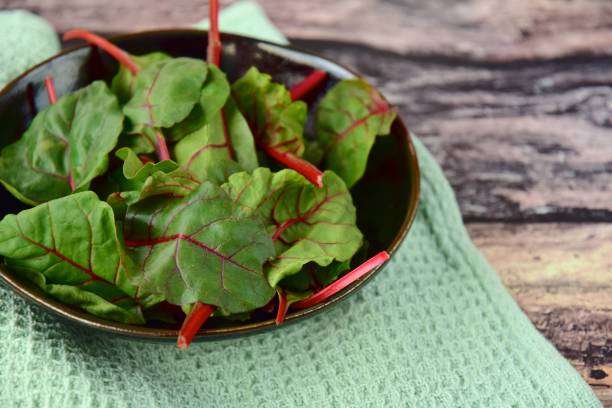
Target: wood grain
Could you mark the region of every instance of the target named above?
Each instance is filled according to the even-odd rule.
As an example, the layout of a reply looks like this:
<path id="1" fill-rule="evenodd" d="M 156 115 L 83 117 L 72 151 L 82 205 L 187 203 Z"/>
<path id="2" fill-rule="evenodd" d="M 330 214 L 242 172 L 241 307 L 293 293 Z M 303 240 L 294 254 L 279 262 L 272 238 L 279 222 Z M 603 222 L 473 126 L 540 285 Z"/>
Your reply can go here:
<path id="1" fill-rule="evenodd" d="M 498 273 L 505 285 L 534 324 L 576 368 L 602 399 L 612 405 L 612 291 L 612 224 L 527 224 L 477 223 L 467 226 L 475 243 Z"/>
<path id="2" fill-rule="evenodd" d="M 612 115 L 612 58 L 570 58 L 554 61 L 538 61 L 514 63 L 479 63 L 459 58 L 409 57 L 356 45 L 350 46 L 324 42 L 298 41 L 300 46 L 319 51 L 356 69 L 377 85 L 392 102 L 398 106 L 411 127 L 425 142 L 442 165 L 456 192 L 466 221 L 512 220 L 517 221 L 612 221 L 612 141 L 610 127 Z"/>
<path id="3" fill-rule="evenodd" d="M 260 0 L 266 11 L 283 32 L 292 37 L 319 39 L 332 39 L 365 44 L 406 54 L 461 56 L 484 61 L 514 61 L 518 59 L 553 58 L 574 54 L 591 54 L 595 49 L 611 53 L 609 46 L 612 42 L 612 3 L 596 0 L 562 1 L 540 0 L 445 0 L 431 1 L 409 0 L 337 0 L 332 2 L 323 0 L 296 1 L 274 0 Z M 1 9 L 22 8 L 33 10 L 47 18 L 61 31 L 80 26 L 99 31 L 120 31 L 193 24 L 207 15 L 207 2 L 200 0 L 166 1 L 162 2 L 111 0 L 99 1 L 81 0 L 0 0 Z M 222 1 L 223 6 L 235 1 Z"/>

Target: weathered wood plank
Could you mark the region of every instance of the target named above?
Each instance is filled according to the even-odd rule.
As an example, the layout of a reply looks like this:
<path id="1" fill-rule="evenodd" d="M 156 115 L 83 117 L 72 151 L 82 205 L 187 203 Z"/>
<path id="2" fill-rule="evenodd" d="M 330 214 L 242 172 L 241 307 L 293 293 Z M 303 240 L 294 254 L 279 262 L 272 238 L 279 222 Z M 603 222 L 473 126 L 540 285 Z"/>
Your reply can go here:
<path id="1" fill-rule="evenodd" d="M 468 225 L 470 235 L 497 272 L 508 289 L 535 325 L 577 369 L 602 398 L 612 404 L 612 307 L 612 224 L 520 224 L 480 223 Z"/>
<path id="2" fill-rule="evenodd" d="M 318 39 L 332 39 L 361 43 L 398 52 L 411 54 L 460 56 L 489 61 L 504 61 L 528 58 L 550 58 L 599 50 L 610 53 L 609 45 L 612 41 L 612 3 L 596 0 L 585 0 L 566 2 L 543 0 L 448 0 L 430 1 L 408 0 L 339 0 L 335 1 L 315 0 L 306 1 L 260 0 L 273 21 L 289 36 Z M 110 0 L 95 2 L 88 0 L 0 0 L 0 8 L 25 8 L 36 11 L 53 22 L 57 29 L 62 31 L 79 26 L 101 31 L 121 31 L 192 24 L 207 15 L 205 0 L 185 0 L 178 2 L 163 2 L 137 1 Z M 226 6 L 234 1 L 221 1 Z"/>
<path id="3" fill-rule="evenodd" d="M 425 142 L 442 165 L 456 192 L 466 221 L 500 220 L 559 221 L 612 221 L 612 120 L 612 58 L 568 58 L 563 60 L 523 62 L 510 64 L 473 62 L 464 59 L 432 57 L 408 57 L 355 45 L 340 45 L 336 43 L 298 41 L 299 45 L 322 52 L 332 58 L 355 68 L 382 89 L 386 96 L 399 107 L 411 127 Z"/>

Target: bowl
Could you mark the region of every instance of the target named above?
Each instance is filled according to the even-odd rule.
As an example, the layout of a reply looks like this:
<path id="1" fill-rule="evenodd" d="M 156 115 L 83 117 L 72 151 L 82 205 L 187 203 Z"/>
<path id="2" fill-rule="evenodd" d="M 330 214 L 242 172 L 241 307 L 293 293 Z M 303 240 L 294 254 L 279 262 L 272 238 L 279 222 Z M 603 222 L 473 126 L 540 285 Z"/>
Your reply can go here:
<path id="1" fill-rule="evenodd" d="M 419 193 L 419 168 L 411 137 L 403 120 L 399 117 L 395 120 L 390 136 L 379 137 L 372 151 L 365 176 L 352 190 L 359 226 L 369 244 L 368 256 L 385 249 L 393 256 L 408 232 L 416 213 Z M 98 79 L 109 82 L 118 69 L 116 61 L 96 48 L 84 44 L 67 49 L 30 69 L 0 91 L 0 148 L 16 141 L 27 128 L 38 111 L 49 104 L 43 82 L 46 75 L 53 76 L 58 95 L 74 91 Z M 275 81 L 286 84 L 295 84 L 316 68 L 330 73 L 325 88 L 308 102 L 315 104 L 323 93 L 340 80 L 359 76 L 348 68 L 317 55 L 288 46 L 280 46 L 267 42 L 224 33 L 223 37 L 222 68 L 231 80 L 235 80 L 253 65 L 272 76 Z M 179 326 L 155 324 L 144 326 L 130 325 L 104 320 L 53 299 L 19 276 L 0 266 L 0 282 L 6 284 L 22 297 L 69 322 L 103 332 L 140 339 L 176 341 Z M 174 30 L 150 31 L 112 37 L 111 41 L 132 54 L 137 55 L 155 51 L 162 51 L 174 56 L 206 58 L 207 32 L 193 29 L 172 29 Z M 255 314 L 251 320 L 242 322 L 211 318 L 194 340 L 229 338 L 276 328 L 274 318 L 262 312 Z M 353 294 L 384 269 L 384 264 L 324 302 L 304 310 L 290 311 L 286 317 L 286 324 L 295 323 L 328 309 Z M 0 218 L 26 208 L 0 186 Z"/>

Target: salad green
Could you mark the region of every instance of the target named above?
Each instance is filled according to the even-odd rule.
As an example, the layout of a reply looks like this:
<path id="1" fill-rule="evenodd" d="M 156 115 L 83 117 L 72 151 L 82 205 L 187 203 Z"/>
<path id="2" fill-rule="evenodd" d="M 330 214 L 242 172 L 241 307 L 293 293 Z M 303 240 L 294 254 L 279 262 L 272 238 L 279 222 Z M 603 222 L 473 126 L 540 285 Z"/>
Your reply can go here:
<path id="1" fill-rule="evenodd" d="M 276 322 L 281 324 L 289 308 L 310 307 L 328 298 L 388 259 L 384 252 L 349 271 L 365 241 L 359 229 L 350 189 L 363 176 L 375 137 L 388 133 L 396 113 L 372 86 L 360 78 L 336 83 L 315 108 L 299 100 L 328 79 L 325 73 L 318 70 L 290 89 L 253 67 L 231 84 L 220 68 L 221 44 L 217 26 L 218 1 L 211 1 L 211 26 L 207 61 L 158 53 L 132 56 L 91 32 L 69 31 L 64 38 L 85 40 L 111 54 L 121 65 L 110 85 L 98 80 L 75 92 L 56 97 L 51 78 L 45 80 L 51 104 L 38 113 L 21 139 L 3 149 L 0 155 L 0 182 L 20 201 L 34 207 L 0 220 L 0 256 L 5 266 L 33 282 L 51 296 L 101 318 L 132 324 L 145 324 L 151 320 L 171 320 L 176 313 L 163 313 L 164 308 L 181 308 L 185 316 L 177 345 L 185 348 L 209 316 L 243 319 L 255 311 L 271 313 L 277 297 Z M 305 125 L 310 114 L 314 117 L 315 137 L 305 137 Z"/>

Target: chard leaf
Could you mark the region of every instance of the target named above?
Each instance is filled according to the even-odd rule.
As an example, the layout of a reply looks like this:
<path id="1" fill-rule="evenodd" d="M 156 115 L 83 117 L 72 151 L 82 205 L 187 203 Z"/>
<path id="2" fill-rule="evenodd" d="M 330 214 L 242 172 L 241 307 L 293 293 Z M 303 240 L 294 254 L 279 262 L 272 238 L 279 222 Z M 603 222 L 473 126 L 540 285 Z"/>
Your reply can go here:
<path id="1" fill-rule="evenodd" d="M 122 105 L 128 102 L 131 98 L 133 96 L 135 83 L 135 77 L 127 67 L 120 63 L 118 73 L 112 78 L 111 89 Z M 143 69 L 154 63 L 167 60 L 171 58 L 169 55 L 161 52 L 154 52 L 145 55 L 137 56 L 131 55 L 131 58 L 138 68 Z"/>
<path id="2" fill-rule="evenodd" d="M 29 128 L 20 140 L 4 148 L 0 156 L 0 180 L 10 192 L 26 204 L 34 205 L 65 196 L 75 191 L 85 190 L 89 187 L 91 180 L 105 172 L 108 166 L 108 155 L 115 146 L 122 128 L 123 118 L 116 98 L 102 81 L 95 81 L 90 85 L 74 93 L 63 96 L 55 104 L 48 107 L 37 115 Z"/>
<path id="3" fill-rule="evenodd" d="M 141 297 L 140 303 L 146 306 L 152 305 L 162 299 L 151 295 L 143 296 L 142 291 L 127 280 L 126 267 L 129 263 L 122 251 L 111 208 L 105 203 L 101 202 L 93 192 L 82 192 L 43 204 L 15 215 L 7 215 L 0 223 L 0 254 L 10 269 L 25 276 L 51 295 L 66 303 L 80 307 L 98 316 L 128 323 L 144 323 L 140 309 L 133 298 Z"/>
<path id="4" fill-rule="evenodd" d="M 150 197 L 159 196 L 177 198 L 182 198 L 190 194 L 200 186 L 201 182 L 193 177 L 190 173 L 181 169 L 178 169 L 168 173 L 159 171 L 148 177 L 139 190 L 127 191 L 118 191 L 111 194 L 107 197 L 107 202 L 111 207 L 118 222 L 123 220 L 129 206 Z"/>
<path id="5" fill-rule="evenodd" d="M 322 266 L 330 265 L 334 260 L 341 262 L 350 260 L 361 246 L 363 236 L 356 225 L 356 211 L 349 193 L 343 181 L 334 173 L 330 171 L 325 172 L 323 180 L 324 188 L 320 189 L 307 182 L 303 177 L 291 170 L 284 170 L 274 174 L 267 168 L 258 168 L 252 174 L 240 173 L 233 175 L 223 187 L 245 215 L 256 214 L 266 225 L 275 242 L 277 257 L 269 262 L 266 268 L 266 274 L 271 286 L 275 286 L 283 279 L 298 272 L 310 261 Z"/>
<path id="6" fill-rule="evenodd" d="M 208 65 L 208 74 L 204 83 L 200 97 L 200 103 L 196 103 L 193 109 L 187 118 L 170 129 L 167 133 L 168 139 L 175 142 L 181 139 L 187 135 L 196 131 L 212 120 L 213 116 L 217 114 L 227 101 L 230 94 L 230 85 L 225 75 L 220 69 L 213 65 Z"/>
<path id="7" fill-rule="evenodd" d="M 222 189 L 209 182 L 203 182 L 190 195 L 180 198 L 176 198 L 163 195 L 154 195 L 129 206 L 123 223 L 125 242 L 128 254 L 136 266 L 128 272 L 134 282 L 139 284 L 147 291 L 162 294 L 169 303 L 185 306 L 200 302 L 217 306 L 228 313 L 238 313 L 248 311 L 265 305 L 275 294 L 263 274 L 263 263 L 275 254 L 273 244 L 261 225 L 254 219 L 238 215 L 232 202 Z"/>
<path id="8" fill-rule="evenodd" d="M 257 142 L 266 148 L 301 156 L 304 151 L 303 133 L 307 114 L 307 105 L 301 101 L 292 102 L 290 92 L 282 85 L 271 82 L 271 76 L 260 72 L 253 66 L 246 74 L 232 85 L 232 93 L 240 110 L 246 118 Z"/>
<path id="9" fill-rule="evenodd" d="M 143 137 L 148 144 L 147 153 L 153 152 L 157 144 L 157 136 L 162 128 L 169 128 L 180 122 L 186 118 L 200 98 L 202 86 L 207 76 L 207 65 L 202 61 L 189 58 L 174 58 L 153 63 L 142 70 L 136 77 L 132 99 L 123 107 L 123 112 L 129 120 L 131 126 L 129 134 Z M 138 153 L 144 148 L 142 142 L 126 142 L 127 147 L 139 145 Z"/>
<path id="10" fill-rule="evenodd" d="M 135 152 L 128 148 L 122 148 L 115 153 L 117 157 L 124 161 L 124 164 L 121 171 L 123 178 L 122 182 L 120 183 L 121 191 L 129 191 L 140 190 L 148 178 L 152 175 L 159 172 L 169 173 L 179 168 L 175 162 L 168 160 L 160 162 L 150 162 L 144 163 Z"/>
<path id="11" fill-rule="evenodd" d="M 184 138 L 175 146 L 174 153 L 179 164 L 201 181 L 207 180 L 219 184 L 223 183 L 230 175 L 239 171 L 252 171 L 257 167 L 258 163 L 253 137 L 248 125 L 242 115 L 238 110 L 231 96 L 222 109 L 211 115 L 207 124 Z"/>
<path id="12" fill-rule="evenodd" d="M 160 196 L 178 198 L 182 198 L 190 195 L 200 186 L 201 182 L 188 172 L 182 169 L 178 169 L 169 173 L 158 172 L 154 174 L 147 179 L 138 195 L 136 201 L 140 201 L 149 197 Z"/>
<path id="13" fill-rule="evenodd" d="M 335 171 L 345 182 L 350 189 L 364 174 L 369 154 L 377 135 L 385 135 L 389 133 L 391 125 L 396 117 L 396 113 L 373 87 L 365 81 L 360 79 L 342 81 L 335 86 L 325 95 L 318 108 L 315 119 L 317 138 L 325 153 L 324 163 L 326 168 Z"/>
<path id="14" fill-rule="evenodd" d="M 174 161 L 168 160 L 160 162 L 147 161 L 146 164 L 132 149 L 124 147 L 116 151 L 115 156 L 124 161 L 123 165 L 110 172 L 103 178 L 98 179 L 92 188 L 101 197 L 120 196 L 114 198 L 120 198 L 121 194 L 136 191 L 140 191 L 148 178 L 152 175 L 159 172 L 168 173 L 175 170 L 179 167 Z M 109 203 L 117 201 L 113 198 Z"/>

